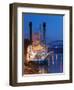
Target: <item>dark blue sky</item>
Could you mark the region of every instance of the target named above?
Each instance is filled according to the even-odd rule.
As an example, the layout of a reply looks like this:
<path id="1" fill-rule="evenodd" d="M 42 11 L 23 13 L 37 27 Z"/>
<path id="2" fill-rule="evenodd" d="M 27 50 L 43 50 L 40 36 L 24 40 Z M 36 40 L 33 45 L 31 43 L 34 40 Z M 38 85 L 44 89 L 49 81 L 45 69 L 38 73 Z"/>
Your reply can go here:
<path id="1" fill-rule="evenodd" d="M 32 14 L 28 13 L 30 14 L 24 14 L 23 12 L 23 26 L 24 34 L 24 38 L 28 38 L 29 36 L 29 22 L 32 21 L 33 27 L 33 32 L 37 32 L 41 31 L 41 33 L 43 28 L 42 25 L 44 21 L 46 24 L 46 38 L 47 42 L 50 42 L 58 40 L 63 40 L 63 15 L 54 15 L 48 14 L 50 15 L 45 15 L 41 14 L 43 15 L 38 14 L 34 14 L 30 13 Z"/>

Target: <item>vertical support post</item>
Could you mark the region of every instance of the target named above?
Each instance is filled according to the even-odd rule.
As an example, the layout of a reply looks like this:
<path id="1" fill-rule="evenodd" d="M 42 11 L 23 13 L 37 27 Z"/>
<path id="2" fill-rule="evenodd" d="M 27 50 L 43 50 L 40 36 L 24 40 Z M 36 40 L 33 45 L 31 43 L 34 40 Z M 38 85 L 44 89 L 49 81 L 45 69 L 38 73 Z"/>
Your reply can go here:
<path id="1" fill-rule="evenodd" d="M 43 38 L 45 45 L 46 43 L 45 35 L 46 33 L 46 24 L 47 23 L 43 22 Z"/>
<path id="2" fill-rule="evenodd" d="M 32 22 L 29 22 L 29 26 L 30 34 L 30 41 L 32 44 Z"/>

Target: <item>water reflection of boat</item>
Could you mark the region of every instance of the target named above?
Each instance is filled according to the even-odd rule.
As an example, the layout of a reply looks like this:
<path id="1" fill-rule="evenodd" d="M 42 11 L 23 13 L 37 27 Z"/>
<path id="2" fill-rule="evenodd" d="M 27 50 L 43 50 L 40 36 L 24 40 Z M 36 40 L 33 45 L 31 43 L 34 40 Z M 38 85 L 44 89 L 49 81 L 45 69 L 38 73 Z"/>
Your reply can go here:
<path id="1" fill-rule="evenodd" d="M 57 46 L 57 42 L 55 45 L 54 42 L 50 48 L 49 46 L 50 50 L 48 51 L 53 51 L 53 55 L 52 53 L 48 58 L 49 59 L 40 60 L 40 59 L 29 62 L 28 67 L 29 65 L 30 70 L 29 71 L 29 74 L 31 69 L 31 73 L 34 73 L 32 74 L 37 73 L 35 74 L 40 73 L 62 73 L 63 71 L 63 44 L 58 44 Z"/>

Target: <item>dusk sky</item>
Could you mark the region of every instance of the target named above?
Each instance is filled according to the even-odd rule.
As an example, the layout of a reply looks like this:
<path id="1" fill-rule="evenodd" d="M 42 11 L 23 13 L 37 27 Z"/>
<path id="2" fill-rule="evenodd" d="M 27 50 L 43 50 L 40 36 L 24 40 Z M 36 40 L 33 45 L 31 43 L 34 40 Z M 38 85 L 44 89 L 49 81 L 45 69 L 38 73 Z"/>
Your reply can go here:
<path id="1" fill-rule="evenodd" d="M 24 38 L 28 38 L 29 36 L 29 23 L 31 20 L 32 24 L 33 32 L 42 32 L 43 28 L 42 25 L 44 21 L 46 24 L 46 41 L 49 42 L 55 41 L 58 40 L 63 40 L 63 15 L 50 15 L 52 14 L 46 15 L 35 14 L 29 13 L 31 14 L 24 14 L 23 12 L 23 26 L 24 34 Z"/>

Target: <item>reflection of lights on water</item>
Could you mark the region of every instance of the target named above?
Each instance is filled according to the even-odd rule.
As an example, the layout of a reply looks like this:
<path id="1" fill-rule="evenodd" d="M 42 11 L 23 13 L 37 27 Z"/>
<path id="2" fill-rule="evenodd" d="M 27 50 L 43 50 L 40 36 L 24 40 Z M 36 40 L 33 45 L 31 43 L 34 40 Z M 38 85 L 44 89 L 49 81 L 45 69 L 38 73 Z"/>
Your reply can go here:
<path id="1" fill-rule="evenodd" d="M 46 59 L 48 60 L 48 67 L 50 64 L 50 58 Z"/>
<path id="2" fill-rule="evenodd" d="M 55 48 L 58 48 L 56 45 Z"/>
<path id="3" fill-rule="evenodd" d="M 39 73 L 45 73 L 45 68 L 40 68 L 39 71 Z"/>
<path id="4" fill-rule="evenodd" d="M 56 54 L 56 62 L 58 59 L 58 54 Z"/>
<path id="5" fill-rule="evenodd" d="M 52 64 L 54 64 L 54 55 L 52 55 Z"/>
<path id="6" fill-rule="evenodd" d="M 39 73 L 47 73 L 48 71 L 48 67 L 45 68 L 45 66 L 41 66 L 43 67 L 39 66 Z"/>
<path id="7" fill-rule="evenodd" d="M 58 59 L 58 54 L 56 53 L 55 57 L 56 55 L 56 62 Z M 55 48 L 57 49 L 59 47 L 56 46 Z"/>
<path id="8" fill-rule="evenodd" d="M 61 60 L 59 61 L 61 61 L 60 66 L 60 70 L 61 72 L 63 68 L 62 65 L 62 59 L 63 59 L 61 54 L 60 58 Z"/>

